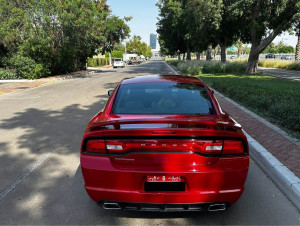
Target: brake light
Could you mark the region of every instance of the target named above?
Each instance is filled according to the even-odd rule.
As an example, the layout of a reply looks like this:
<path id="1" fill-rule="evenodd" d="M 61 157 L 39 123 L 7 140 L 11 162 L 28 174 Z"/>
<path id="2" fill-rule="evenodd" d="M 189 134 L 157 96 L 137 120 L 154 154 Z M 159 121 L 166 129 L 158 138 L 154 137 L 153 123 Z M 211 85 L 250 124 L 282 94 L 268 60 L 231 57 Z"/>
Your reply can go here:
<path id="1" fill-rule="evenodd" d="M 195 140 L 197 139 L 189 140 L 105 140 L 100 140 L 96 139 L 94 140 L 88 140 L 86 146 L 86 151 L 91 153 L 114 154 L 123 154 L 133 152 L 149 151 L 166 152 L 176 152 L 180 151 L 187 152 L 191 152 L 201 153 L 209 155 L 217 155 L 240 154 L 244 153 L 244 149 L 242 141 L 238 140 Z"/>
<path id="2" fill-rule="evenodd" d="M 226 140 L 224 141 L 223 152 L 221 153 L 226 154 L 240 154 L 244 152 L 243 147 L 243 145 L 241 141 L 235 140 Z"/>
<path id="3" fill-rule="evenodd" d="M 94 140 L 88 140 L 86 146 L 86 150 L 87 152 L 98 153 L 106 154 L 106 149 L 105 142 L 104 140 L 100 140 L 96 139 Z"/>

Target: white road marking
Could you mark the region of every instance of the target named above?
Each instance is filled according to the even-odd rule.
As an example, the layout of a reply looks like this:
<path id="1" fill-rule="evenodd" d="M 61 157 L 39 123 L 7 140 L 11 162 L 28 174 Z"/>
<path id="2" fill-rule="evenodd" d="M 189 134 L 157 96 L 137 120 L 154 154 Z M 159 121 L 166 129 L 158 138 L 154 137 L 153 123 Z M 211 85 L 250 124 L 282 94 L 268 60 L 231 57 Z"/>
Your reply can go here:
<path id="1" fill-rule="evenodd" d="M 48 159 L 52 156 L 54 151 L 43 155 L 43 157 L 41 159 L 34 163 L 35 164 L 22 175 L 13 183 L 2 192 L 0 194 L 0 201 L 1 201 L 12 191 L 20 184 L 33 172 L 42 164 Z"/>

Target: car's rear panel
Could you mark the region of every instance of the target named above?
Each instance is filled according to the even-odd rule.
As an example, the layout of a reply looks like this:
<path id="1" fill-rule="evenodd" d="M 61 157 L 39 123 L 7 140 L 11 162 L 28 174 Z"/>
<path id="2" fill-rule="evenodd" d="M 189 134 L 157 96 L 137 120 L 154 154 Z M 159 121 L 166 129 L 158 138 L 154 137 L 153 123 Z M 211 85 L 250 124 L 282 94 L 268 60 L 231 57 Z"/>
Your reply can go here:
<path id="1" fill-rule="evenodd" d="M 222 111 L 212 92 L 198 79 L 185 76 L 151 76 L 149 77 L 137 77 L 133 79 L 125 80 L 116 89 L 110 98 L 103 112 L 94 117 L 87 126 L 81 148 L 81 164 L 86 190 L 94 201 L 113 208 L 122 206 L 123 209 L 142 209 L 142 205 L 149 209 L 157 208 L 163 210 L 170 208 L 189 210 L 199 210 L 212 208 L 218 210 L 237 201 L 243 192 L 249 165 L 249 153 L 247 139 L 240 126 L 232 118 Z M 207 91 L 206 99 L 212 102 L 210 106 L 214 110 L 205 115 L 197 114 L 175 114 L 171 115 L 161 114 L 154 115 L 132 114 L 118 114 L 113 112 L 115 100 L 121 85 L 154 82 L 160 83 L 172 81 L 179 84 L 187 82 L 204 86 Z M 192 87 L 174 85 L 173 87 L 187 90 Z M 151 106 L 156 105 L 154 100 Z M 150 86 L 148 94 L 152 91 Z M 178 97 L 175 102 L 180 102 Z"/>
<path id="2" fill-rule="evenodd" d="M 121 129 L 137 127 L 138 124 L 115 123 L 111 124 L 97 125 L 89 128 L 82 145 L 81 162 L 82 171 L 85 181 L 85 187 L 88 193 L 94 201 L 99 202 L 106 200 L 123 202 L 146 203 L 215 203 L 219 202 L 232 204 L 239 198 L 244 189 L 244 184 L 247 176 L 249 161 L 247 141 L 242 132 L 237 128 L 225 126 L 219 123 L 208 121 L 200 123 L 198 119 L 198 123 L 186 122 L 186 128 L 156 128 L 167 124 L 165 121 L 158 123 L 140 123 L 140 125 L 152 125 L 153 129 Z M 208 153 L 215 150 L 202 150 L 203 142 L 225 143 L 225 141 L 241 142 L 243 153 L 232 154 Z M 86 148 L 89 139 L 100 140 L 104 142 L 105 151 L 101 153 L 90 152 Z M 170 181 L 166 182 L 162 181 L 158 182 L 149 181 L 149 177 L 153 178 L 153 176 L 175 178 L 175 182 Z M 123 150 L 118 150 L 117 146 L 123 146 Z"/>

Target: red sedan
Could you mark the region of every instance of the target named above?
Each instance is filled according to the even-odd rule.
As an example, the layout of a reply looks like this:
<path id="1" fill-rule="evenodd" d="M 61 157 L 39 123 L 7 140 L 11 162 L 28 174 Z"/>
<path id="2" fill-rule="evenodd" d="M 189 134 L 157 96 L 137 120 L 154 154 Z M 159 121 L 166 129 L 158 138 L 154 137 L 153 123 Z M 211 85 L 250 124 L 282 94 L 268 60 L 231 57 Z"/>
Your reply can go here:
<path id="1" fill-rule="evenodd" d="M 81 152 L 81 167 L 84 179 L 86 191 L 93 200 L 106 209 L 116 209 L 154 211 L 181 211 L 204 210 L 215 211 L 224 210 L 237 201 L 243 192 L 249 166 L 249 155 L 247 139 L 239 124 L 221 109 L 212 92 L 204 82 L 196 77 L 168 75 L 149 75 L 123 80 L 112 92 L 104 110 L 98 113 L 88 124 L 82 141 Z"/>

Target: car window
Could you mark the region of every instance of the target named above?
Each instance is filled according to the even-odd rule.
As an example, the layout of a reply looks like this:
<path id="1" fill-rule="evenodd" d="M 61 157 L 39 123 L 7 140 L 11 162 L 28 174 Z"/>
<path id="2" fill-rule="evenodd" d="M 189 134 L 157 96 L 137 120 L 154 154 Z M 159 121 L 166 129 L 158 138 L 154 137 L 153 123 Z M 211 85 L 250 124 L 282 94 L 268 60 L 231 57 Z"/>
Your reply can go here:
<path id="1" fill-rule="evenodd" d="M 121 59 L 115 59 L 114 61 L 116 62 L 117 61 L 121 61 Z"/>
<path id="2" fill-rule="evenodd" d="M 118 91 L 111 114 L 152 114 L 166 114 L 201 115 L 214 114 L 215 112 L 210 98 L 204 86 L 191 84 L 179 83 L 145 83 L 141 84 L 131 84 L 121 85 Z"/>

